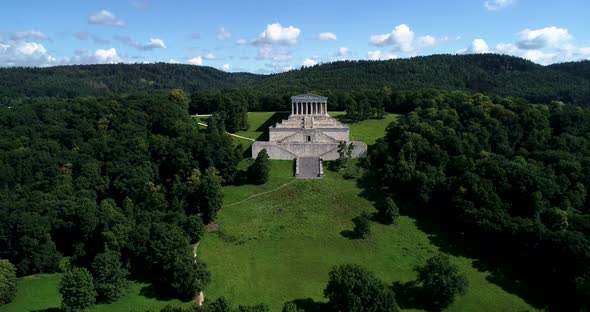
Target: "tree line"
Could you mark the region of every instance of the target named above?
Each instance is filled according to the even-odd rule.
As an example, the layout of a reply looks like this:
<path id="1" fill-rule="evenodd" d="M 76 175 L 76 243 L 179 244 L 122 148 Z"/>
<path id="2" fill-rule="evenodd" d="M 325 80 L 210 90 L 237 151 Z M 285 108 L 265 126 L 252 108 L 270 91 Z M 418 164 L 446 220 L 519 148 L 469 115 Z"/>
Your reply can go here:
<path id="1" fill-rule="evenodd" d="M 514 280 L 522 280 L 535 293 L 533 301 L 557 310 L 577 310 L 590 308 L 590 203 L 587 194 L 590 180 L 590 110 L 557 102 L 547 105 L 534 105 L 518 100 L 457 92 L 431 91 L 425 101 L 387 127 L 387 134 L 370 149 L 367 161 L 368 172 L 365 177 L 369 189 L 385 194 L 387 198 L 395 198 L 402 211 L 437 224 L 448 232 L 453 241 L 460 242 L 490 264 L 494 274 Z M 383 216 L 391 213 L 390 202 L 381 205 Z"/>

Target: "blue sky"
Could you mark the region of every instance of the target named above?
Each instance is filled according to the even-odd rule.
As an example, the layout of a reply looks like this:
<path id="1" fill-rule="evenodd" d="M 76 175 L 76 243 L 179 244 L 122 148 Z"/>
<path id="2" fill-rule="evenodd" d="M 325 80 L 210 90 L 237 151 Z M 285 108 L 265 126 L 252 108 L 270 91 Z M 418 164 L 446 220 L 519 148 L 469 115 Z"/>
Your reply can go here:
<path id="1" fill-rule="evenodd" d="M 539 1 L 527 0 L 486 0 L 341 1 L 246 1 L 69 0 L 61 1 L 3 0 L 0 16 L 0 66 L 50 66 L 66 64 L 160 62 L 173 62 L 210 66 L 228 71 L 246 71 L 260 73 L 277 72 L 341 59 L 386 59 L 445 53 L 501 53 L 519 56 L 544 64 L 590 58 L 590 4 L 583 0 Z"/>

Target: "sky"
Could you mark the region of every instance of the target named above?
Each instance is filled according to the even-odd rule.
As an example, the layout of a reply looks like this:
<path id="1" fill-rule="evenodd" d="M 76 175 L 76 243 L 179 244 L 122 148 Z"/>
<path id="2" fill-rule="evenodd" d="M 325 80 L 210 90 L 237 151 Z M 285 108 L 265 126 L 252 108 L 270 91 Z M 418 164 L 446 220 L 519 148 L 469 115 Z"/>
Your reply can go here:
<path id="1" fill-rule="evenodd" d="M 412 0 L 316 1 L 219 0 L 169 1 L 157 0 L 67 0 L 61 1 L 3 0 L 0 9 L 0 67 L 25 66 L 43 67 L 69 64 L 169 62 L 208 66 L 232 72 L 274 73 L 337 60 L 381 60 L 434 54 L 497 53 L 519 56 L 541 64 L 590 59 L 590 0 Z"/>

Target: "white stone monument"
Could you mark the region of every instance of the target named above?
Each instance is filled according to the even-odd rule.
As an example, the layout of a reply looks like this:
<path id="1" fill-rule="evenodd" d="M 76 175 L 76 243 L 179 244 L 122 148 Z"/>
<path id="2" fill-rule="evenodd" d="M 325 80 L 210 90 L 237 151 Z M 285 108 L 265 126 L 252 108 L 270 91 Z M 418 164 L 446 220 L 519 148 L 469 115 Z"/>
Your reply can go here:
<path id="1" fill-rule="evenodd" d="M 318 157 L 324 160 L 334 160 L 339 158 L 338 149 L 338 144 L 343 141 L 349 144 L 349 128 L 327 114 L 327 97 L 311 94 L 303 94 L 291 97 L 291 113 L 288 119 L 269 128 L 269 141 L 256 141 L 252 146 L 252 157 L 256 158 L 261 149 L 266 149 L 270 159 L 292 160 L 301 157 Z M 353 141 L 352 158 L 365 158 L 367 151 L 367 146 L 364 142 Z"/>

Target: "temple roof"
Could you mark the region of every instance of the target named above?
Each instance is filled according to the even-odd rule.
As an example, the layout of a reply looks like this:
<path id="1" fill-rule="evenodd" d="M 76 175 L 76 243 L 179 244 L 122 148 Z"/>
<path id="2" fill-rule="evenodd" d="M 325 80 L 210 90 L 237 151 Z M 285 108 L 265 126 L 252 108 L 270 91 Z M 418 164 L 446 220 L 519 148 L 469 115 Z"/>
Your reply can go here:
<path id="1" fill-rule="evenodd" d="M 328 98 L 323 96 L 318 95 L 309 93 L 305 93 L 307 94 L 303 94 L 294 96 L 291 97 L 292 100 L 305 100 L 307 101 L 312 100 L 323 101 L 327 101 Z"/>

